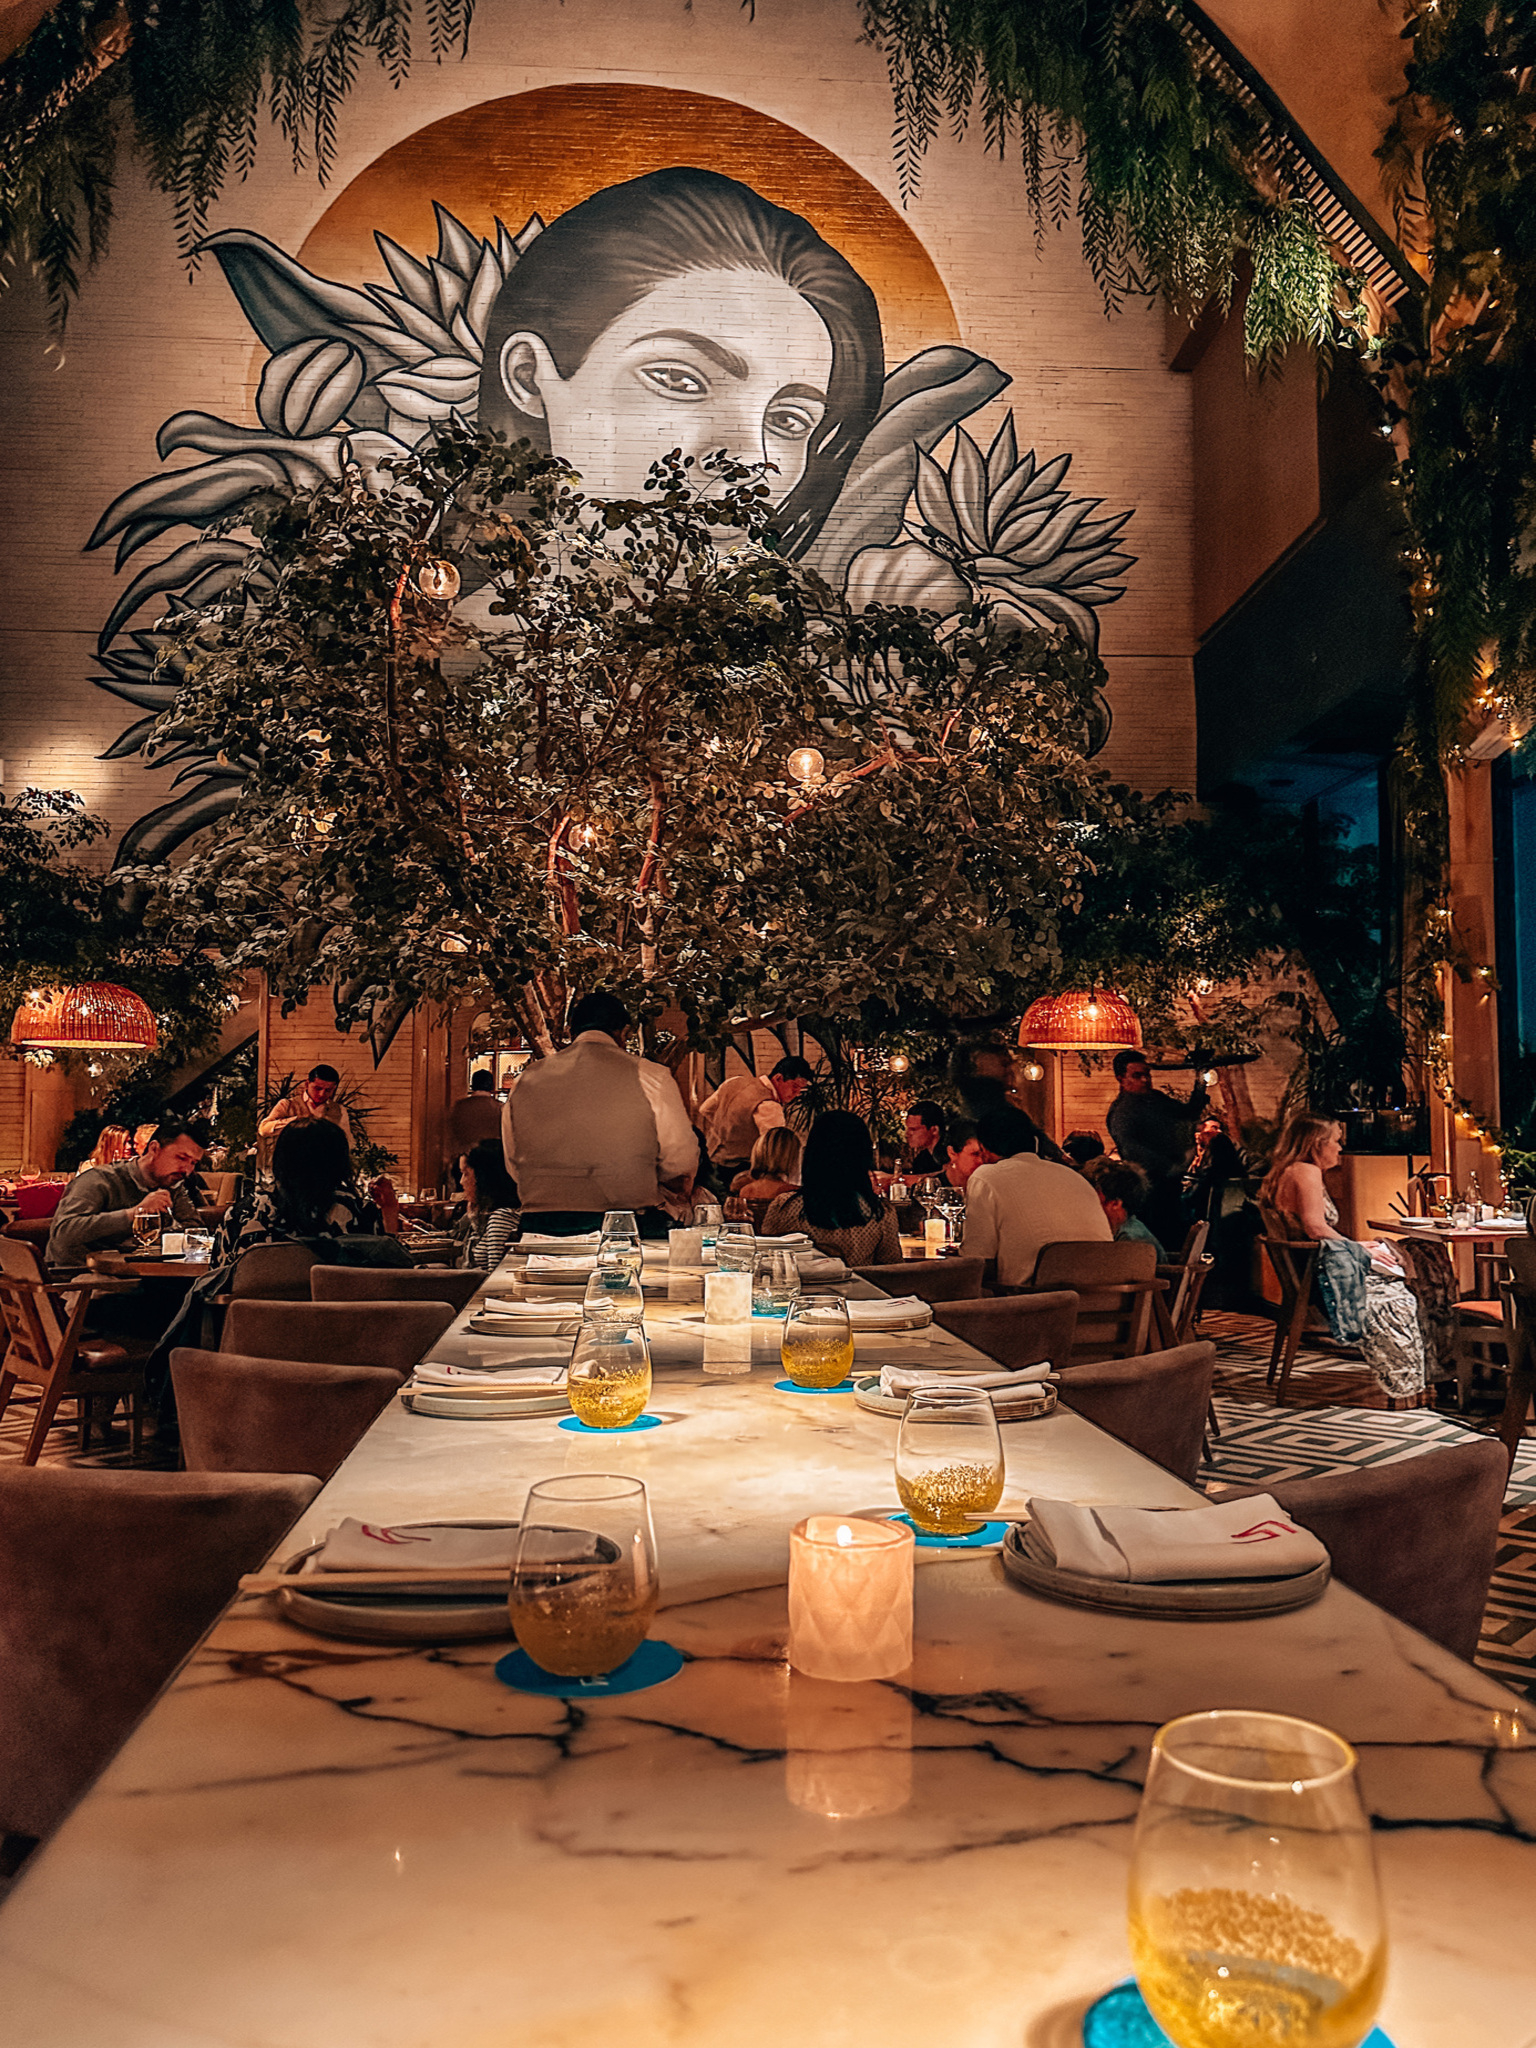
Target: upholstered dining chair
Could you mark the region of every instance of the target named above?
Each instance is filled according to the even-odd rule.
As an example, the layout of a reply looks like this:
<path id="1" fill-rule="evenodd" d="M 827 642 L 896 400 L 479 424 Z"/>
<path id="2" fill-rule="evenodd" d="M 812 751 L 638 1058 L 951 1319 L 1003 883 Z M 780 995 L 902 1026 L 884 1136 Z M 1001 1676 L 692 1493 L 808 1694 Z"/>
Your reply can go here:
<path id="1" fill-rule="evenodd" d="M 238 1355 L 381 1367 L 405 1377 L 456 1318 L 457 1312 L 448 1301 L 299 1303 L 240 1299 L 230 1305 L 221 1336 L 220 1350 Z"/>
<path id="2" fill-rule="evenodd" d="M 0 1467 L 0 1579 L 7 1591 L 0 1609 L 0 1829 L 8 1835 L 39 1838 L 51 1832 L 119 1747 L 146 1708 L 236 1590 L 239 1576 L 261 1564 L 319 1489 L 312 1477 L 109 1472 L 67 1467 L 24 1468 Z"/>
<path id="3" fill-rule="evenodd" d="M 955 1258 L 951 1259 L 926 1259 L 852 1268 L 854 1277 L 866 1281 L 892 1296 L 912 1295 L 931 1304 L 981 1298 L 984 1260 Z"/>
<path id="4" fill-rule="evenodd" d="M 250 1245 L 238 1257 L 229 1281 L 228 1296 L 230 1300 L 249 1298 L 268 1300 L 304 1301 L 310 1298 L 310 1273 L 317 1262 L 317 1254 L 311 1246 L 297 1241 Z"/>
<path id="5" fill-rule="evenodd" d="M 1215 1367 L 1215 1346 L 1207 1341 L 1161 1351 L 1073 1365 L 1062 1371 L 1058 1397 L 1061 1403 L 1192 1485 L 1200 1467 Z"/>
<path id="6" fill-rule="evenodd" d="M 298 1473 L 328 1479 L 401 1387 L 397 1373 L 374 1365 L 339 1365 L 178 1348 L 170 1356 L 184 1461 L 188 1471 Z"/>
<path id="7" fill-rule="evenodd" d="M 1062 1364 L 1071 1356 L 1078 1313 L 1078 1297 L 1068 1290 L 936 1304 L 934 1321 L 1010 1371 L 1041 1363 Z"/>
<path id="8" fill-rule="evenodd" d="M 309 1275 L 311 1297 L 315 1302 L 404 1301 L 446 1301 L 462 1312 L 489 1277 L 479 1270 L 429 1266 L 410 1268 L 376 1268 L 315 1265 Z"/>
<path id="9" fill-rule="evenodd" d="M 1498 1543 L 1499 1522 L 1509 1469 L 1503 1446 L 1495 1439 L 1469 1433 L 1466 1443 L 1432 1449 L 1412 1458 L 1261 1487 L 1219 1489 L 1213 1499 L 1236 1499 L 1267 1492 L 1291 1518 L 1314 1533 L 1329 1551 L 1333 1572 L 1340 1581 L 1467 1661 L 1474 1656 Z"/>
<path id="10" fill-rule="evenodd" d="M 1072 1290 L 1080 1297 L 1073 1356 L 1078 1360 L 1134 1356 L 1147 1350 L 1151 1341 L 1153 1298 L 1167 1293 L 1167 1283 L 1156 1278 L 1156 1247 L 1147 1241 L 1059 1241 L 1040 1248 L 1029 1291 Z"/>
<path id="11" fill-rule="evenodd" d="M 86 1450 L 94 1403 L 103 1401 L 109 1414 L 121 1400 L 128 1408 L 132 1456 L 137 1457 L 141 1446 L 146 1344 L 131 1346 L 87 1335 L 83 1325 L 92 1299 L 103 1293 L 130 1291 L 121 1284 L 86 1275 L 57 1284 L 46 1280 L 37 1247 L 24 1241 L 0 1237 L 0 1314 L 8 1344 L 0 1364 L 0 1417 L 5 1413 L 17 1383 L 37 1387 L 38 1401 L 22 1464 L 35 1466 L 60 1404 L 70 1398 L 77 1402 L 81 1451 Z"/>

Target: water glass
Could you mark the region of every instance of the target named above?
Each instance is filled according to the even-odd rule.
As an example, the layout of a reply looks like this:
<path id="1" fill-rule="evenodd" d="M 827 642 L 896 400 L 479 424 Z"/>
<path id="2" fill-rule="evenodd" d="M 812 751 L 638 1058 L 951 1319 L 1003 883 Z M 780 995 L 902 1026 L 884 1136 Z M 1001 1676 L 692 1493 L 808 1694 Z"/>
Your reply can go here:
<path id="1" fill-rule="evenodd" d="M 825 1388 L 839 1385 L 851 1371 L 854 1355 L 854 1341 L 845 1300 L 838 1296 L 801 1294 L 789 1305 L 781 1345 L 781 1361 L 786 1377 L 801 1388 Z"/>
<path id="2" fill-rule="evenodd" d="M 621 1240 L 631 1242 L 638 1248 L 640 1244 L 640 1232 L 635 1212 L 631 1210 L 613 1210 L 605 1213 L 601 1225 L 600 1238 L 604 1240 Z"/>
<path id="3" fill-rule="evenodd" d="M 211 1259 L 214 1242 L 213 1234 L 204 1230 L 189 1230 L 186 1235 L 186 1256 L 189 1261 L 203 1261 Z"/>
<path id="4" fill-rule="evenodd" d="M 543 1670 L 564 1677 L 604 1677 L 626 1662 L 644 1642 L 658 1607 L 659 1587 L 654 1533 L 644 1482 L 621 1475 L 582 1474 L 541 1481 L 531 1486 L 523 1513 L 509 1592 L 509 1615 L 521 1648 Z"/>
<path id="5" fill-rule="evenodd" d="M 706 1258 L 713 1252 L 724 1220 L 721 1205 L 711 1202 L 694 1205 L 692 1220 L 694 1227 L 702 1233 L 702 1247 Z"/>
<path id="6" fill-rule="evenodd" d="M 915 1525 L 926 1534 L 959 1535 L 971 1533 L 1000 1502 L 1004 1486 L 1004 1456 L 993 1403 L 985 1389 L 958 1388 L 916 1392 L 909 1397 L 900 1428 L 895 1455 L 896 1485 L 901 1504 Z"/>
<path id="7" fill-rule="evenodd" d="M 1371 1833 L 1358 1790 L 1355 1753 L 1342 1738 L 1315 1724 L 1279 1714 L 1220 1709 L 1185 1716 L 1164 1726 L 1154 1739 L 1133 1845 L 1129 1903 L 1130 1940 L 1138 1984 L 1152 2014 L 1177 2048 L 1257 2048 L 1280 2040 L 1299 2048 L 1356 2048 L 1370 2031 L 1382 1994 L 1386 1962 L 1386 1935 Z"/>
<path id="8" fill-rule="evenodd" d="M 800 1272 L 794 1252 L 782 1247 L 757 1252 L 754 1262 L 752 1288 L 752 1313 L 756 1316 L 785 1315 L 800 1291 Z"/>
<path id="9" fill-rule="evenodd" d="M 619 1429 L 635 1421 L 644 1412 L 652 1390 L 652 1367 L 646 1335 L 640 1323 L 612 1318 L 583 1321 L 567 1371 L 567 1398 L 576 1417 L 593 1429 Z"/>
<path id="10" fill-rule="evenodd" d="M 638 1270 L 638 1261 L 632 1263 L 626 1255 L 607 1257 L 601 1254 L 584 1290 L 582 1312 L 586 1321 L 613 1320 L 628 1323 L 641 1323 L 644 1313 L 644 1298 Z"/>
<path id="11" fill-rule="evenodd" d="M 729 1234 L 722 1232 L 716 1243 L 716 1265 L 719 1270 L 753 1273 L 757 1251 L 754 1233 L 751 1224 L 735 1224 Z"/>

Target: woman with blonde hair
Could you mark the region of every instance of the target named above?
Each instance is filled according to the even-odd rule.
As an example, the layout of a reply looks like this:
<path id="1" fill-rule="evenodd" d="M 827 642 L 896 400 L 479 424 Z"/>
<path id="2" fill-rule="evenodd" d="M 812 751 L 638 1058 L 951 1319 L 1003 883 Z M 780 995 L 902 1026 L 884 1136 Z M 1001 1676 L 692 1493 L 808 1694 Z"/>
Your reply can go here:
<path id="1" fill-rule="evenodd" d="M 1402 1266 L 1391 1248 L 1378 1242 L 1357 1242 L 1338 1231 L 1339 1214 L 1323 1179 L 1342 1157 L 1341 1125 L 1334 1119 L 1300 1110 L 1286 1121 L 1259 1192 L 1260 1205 L 1276 1214 L 1288 1236 L 1319 1241 L 1318 1289 L 1332 1335 L 1341 1342 L 1358 1342 L 1365 1361 L 1395 1406 L 1422 1405 L 1425 1399 L 1426 1351 L 1416 1298 L 1404 1279 Z"/>
<path id="2" fill-rule="evenodd" d="M 745 1204 L 752 1221 L 760 1226 L 769 1205 L 781 1196 L 796 1191 L 800 1183 L 802 1140 L 792 1129 L 782 1125 L 762 1133 L 755 1142 L 747 1169 L 735 1177 L 731 1188 L 732 1204 Z"/>
<path id="3" fill-rule="evenodd" d="M 81 1173 L 94 1168 L 121 1164 L 133 1156 L 128 1129 L 120 1125 L 108 1124 L 101 1130 L 91 1153 L 78 1169 Z"/>

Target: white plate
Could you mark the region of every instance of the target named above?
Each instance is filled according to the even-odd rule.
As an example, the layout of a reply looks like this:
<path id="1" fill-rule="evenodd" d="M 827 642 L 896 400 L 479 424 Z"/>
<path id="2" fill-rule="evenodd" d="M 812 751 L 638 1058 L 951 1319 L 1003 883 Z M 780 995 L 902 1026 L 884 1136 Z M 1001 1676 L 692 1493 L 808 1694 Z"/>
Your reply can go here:
<path id="1" fill-rule="evenodd" d="M 1238 1619 L 1287 1612 L 1309 1604 L 1319 1598 L 1329 1582 L 1330 1567 L 1327 1561 L 1302 1574 L 1276 1579 L 1210 1580 L 1144 1584 L 1097 1579 L 1040 1563 L 1024 1551 L 1020 1524 L 1014 1523 L 1003 1543 L 1001 1555 L 1006 1573 L 1028 1589 L 1068 1603 L 1114 1612 L 1172 1619 Z"/>
<path id="2" fill-rule="evenodd" d="M 1050 1382 L 1026 1382 L 1020 1389 L 983 1390 L 992 1393 L 994 1411 L 1000 1424 L 1040 1419 L 1054 1412 L 1057 1404 L 1057 1390 Z M 880 1390 L 879 1375 L 855 1379 L 855 1404 L 871 1412 L 899 1419 L 904 1415 L 907 1396 L 884 1395 Z"/>
<path id="3" fill-rule="evenodd" d="M 402 1389 L 400 1399 L 409 1412 L 451 1419 L 520 1419 L 569 1413 L 569 1401 L 564 1388 L 526 1394 L 458 1393 L 446 1388 L 411 1385 Z"/>
<path id="4" fill-rule="evenodd" d="M 330 1593 L 312 1595 L 299 1589 L 302 1583 L 322 1575 L 301 1573 L 301 1566 L 324 1546 L 316 1542 L 285 1560 L 278 1568 L 301 1582 L 274 1595 L 276 1604 L 287 1619 L 316 1633 L 366 1641 L 434 1643 L 484 1639 L 512 1634 L 506 1595 L 491 1598 L 480 1592 L 457 1595 L 432 1594 L 405 1599 L 389 1594 Z M 517 1526 L 503 1522 L 436 1517 L 429 1523 L 404 1523 L 395 1526 L 502 1528 Z"/>

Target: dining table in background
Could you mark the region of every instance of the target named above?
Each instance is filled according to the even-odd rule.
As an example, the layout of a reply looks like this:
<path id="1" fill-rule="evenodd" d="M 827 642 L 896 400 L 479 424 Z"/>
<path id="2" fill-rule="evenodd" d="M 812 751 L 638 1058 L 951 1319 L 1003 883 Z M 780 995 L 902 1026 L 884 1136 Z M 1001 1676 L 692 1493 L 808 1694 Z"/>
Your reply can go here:
<path id="1" fill-rule="evenodd" d="M 1508 1239 L 1524 1237 L 1530 1234 L 1524 1217 L 1506 1218 L 1495 1221 L 1453 1225 L 1418 1219 L 1390 1218 L 1367 1219 L 1366 1227 L 1383 1237 L 1444 1243 L 1450 1253 L 1459 1290 L 1464 1295 L 1474 1292 L 1479 1254 L 1501 1250 Z"/>
<path id="2" fill-rule="evenodd" d="M 789 1529 L 809 1511 L 893 1510 L 896 1424 L 843 1396 L 781 1393 L 772 1330 L 708 1334 L 687 1303 L 648 1301 L 659 1429 L 605 1438 L 562 1432 L 553 1416 L 481 1421 L 414 1416 L 392 1401 L 278 1550 L 285 1557 L 351 1515 L 373 1522 L 518 1515 L 530 1481 L 564 1472 L 620 1471 L 645 1479 L 654 1512 L 664 1591 L 654 1631 L 689 1659 L 675 1681 L 630 1696 L 566 1704 L 505 1689 L 492 1673 L 508 1642 L 377 1646 L 304 1632 L 259 1600 L 232 1605 L 0 1909 L 0 2007 L 13 2048 L 590 2048 L 1069 2048 L 1086 2004 L 1128 1972 L 1124 1883 L 1149 1740 L 1164 1720 L 1206 1706 L 1266 1708 L 1324 1722 L 1356 1744 L 1380 1853 L 1393 1941 L 1383 2026 L 1401 2048 L 1532 2048 L 1536 2015 L 1528 1903 L 1536 1884 L 1536 1761 L 1527 1703 L 1335 1582 L 1313 1606 L 1260 1619 L 1215 1621 L 1115 1615 L 1051 1602 L 1010 1582 L 996 1553 L 918 1552 L 914 1664 L 904 1680 L 851 1686 L 805 1680 L 785 1662 Z M 1200 1496 L 1067 1409 L 1004 1427 L 1007 1515 L 1032 1495 L 1178 1509 Z M 984 1364 L 952 1335 L 859 1337 L 858 1364 Z M 549 1341 L 478 1336 L 470 1306 L 430 1355 L 454 1363 L 539 1359 Z"/>

